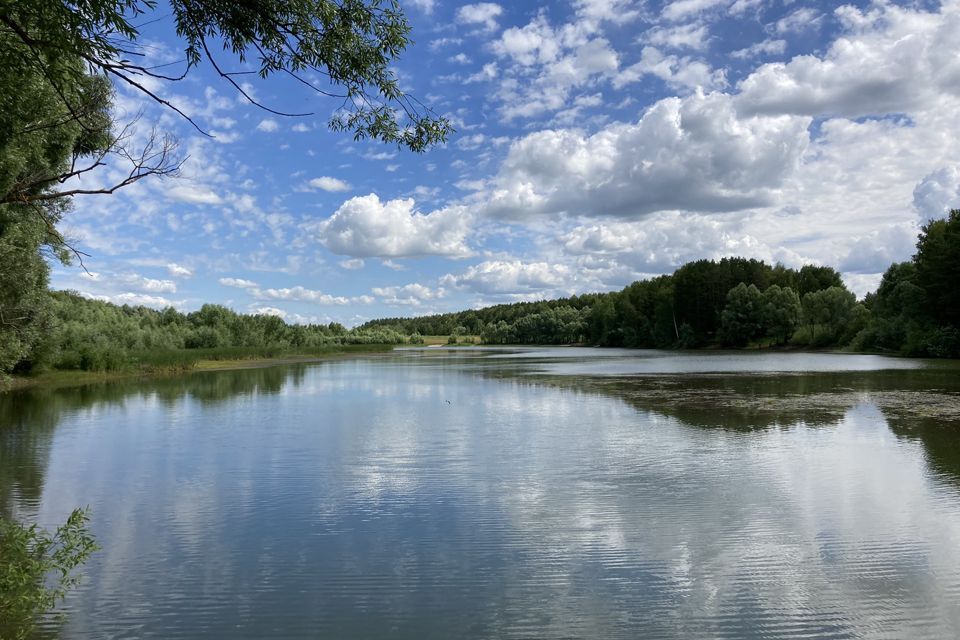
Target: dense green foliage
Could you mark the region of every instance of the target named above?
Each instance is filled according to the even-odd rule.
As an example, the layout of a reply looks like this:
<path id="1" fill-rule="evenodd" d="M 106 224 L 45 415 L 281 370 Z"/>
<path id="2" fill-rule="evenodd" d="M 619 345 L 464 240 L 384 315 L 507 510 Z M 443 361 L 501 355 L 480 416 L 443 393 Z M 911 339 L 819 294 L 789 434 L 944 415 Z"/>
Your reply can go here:
<path id="1" fill-rule="evenodd" d="M 38 617 L 51 611 L 80 580 L 75 571 L 98 548 L 87 529 L 88 515 L 86 511 L 77 509 L 71 514 L 66 523 L 52 534 L 35 525 L 25 526 L 0 516 L 0 638 L 16 640 L 28 637 Z"/>
<path id="2" fill-rule="evenodd" d="M 952 210 L 946 218 L 928 222 L 923 228 L 917 246 L 918 250 L 912 261 L 892 265 L 884 275 L 876 293 L 869 296 L 867 301 L 871 310 L 871 320 L 864 330 L 853 339 L 853 346 L 862 349 L 891 350 L 910 355 L 927 355 L 937 357 L 960 357 L 960 237 L 960 210 Z"/>
<path id="3" fill-rule="evenodd" d="M 105 79 L 83 74 L 80 59 L 61 56 L 39 68 L 30 51 L 7 30 L 0 29 L 0 373 L 8 371 L 30 354 L 49 327 L 50 313 L 47 291 L 48 273 L 47 256 L 66 260 L 68 253 L 64 240 L 55 226 L 69 206 L 69 200 L 54 195 L 61 178 L 70 174 L 88 158 L 96 158 L 111 144 L 109 111 L 111 90 Z M 56 87 L 49 79 L 50 75 L 76 72 L 76 82 Z"/>
<path id="4" fill-rule="evenodd" d="M 633 283 L 619 292 L 592 294 L 541 302 L 523 302 L 455 313 L 415 318 L 392 318 L 368 322 L 362 328 L 389 327 L 403 334 L 445 335 L 462 326 L 466 333 L 479 334 L 487 344 L 559 344 L 586 343 L 599 345 L 656 348 L 690 348 L 720 343 L 730 346 L 742 346 L 759 339 L 774 343 L 786 343 L 800 322 L 801 305 L 799 292 L 808 294 L 835 287 L 845 291 L 838 273 L 831 268 L 808 265 L 798 271 L 745 258 L 725 258 L 719 261 L 702 260 L 686 264 L 673 274 Z M 829 335 L 841 333 L 841 327 L 831 325 Z"/>
<path id="5" fill-rule="evenodd" d="M 110 371 L 133 369 L 179 368 L 201 359 L 228 359 L 250 357 L 269 357 L 295 353 L 316 354 L 327 352 L 333 347 L 348 345 L 375 345 L 398 344 L 406 341 L 405 337 L 390 329 L 348 330 L 338 323 L 303 325 L 292 325 L 275 316 L 239 314 L 225 306 L 206 304 L 197 311 L 185 314 L 170 308 L 160 311 L 141 306 L 117 305 L 85 298 L 69 292 L 52 292 L 50 330 L 19 368 L 26 370 L 58 369 L 63 370 Z"/>
<path id="6" fill-rule="evenodd" d="M 941 357 L 960 357 L 960 301 L 955 283 L 960 281 L 960 211 L 952 211 L 946 219 L 929 222 L 923 229 L 913 261 L 891 266 L 877 291 L 861 302 L 844 286 L 838 272 L 829 267 L 808 265 L 798 270 L 741 258 L 696 261 L 682 266 L 673 274 L 633 283 L 619 292 L 585 295 L 548 301 L 498 305 L 482 309 L 414 318 L 391 318 L 367 322 L 362 328 L 389 328 L 404 334 L 434 335 L 461 332 L 479 334 L 487 344 L 585 344 L 654 348 L 734 347 L 784 345 L 812 347 L 839 347 Z"/>

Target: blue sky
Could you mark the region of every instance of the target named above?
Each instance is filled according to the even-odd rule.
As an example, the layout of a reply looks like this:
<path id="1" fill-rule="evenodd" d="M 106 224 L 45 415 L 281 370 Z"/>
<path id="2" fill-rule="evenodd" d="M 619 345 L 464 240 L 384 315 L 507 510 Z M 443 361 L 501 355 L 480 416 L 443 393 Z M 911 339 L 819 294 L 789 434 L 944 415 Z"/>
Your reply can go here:
<path id="1" fill-rule="evenodd" d="M 79 198 L 61 226 L 85 257 L 86 273 L 76 266 L 55 268 L 51 285 L 115 302 L 194 310 L 205 302 L 223 303 L 239 311 L 277 314 L 292 322 L 340 322 L 352 326 L 370 318 L 422 314 L 620 288 L 636 279 L 669 272 L 689 260 L 738 255 L 794 266 L 810 263 L 836 266 L 859 295 L 873 289 L 889 263 L 910 258 L 920 225 L 960 202 L 960 2 L 806 2 L 802 0 L 580 0 L 552 3 L 456 3 L 445 0 L 409 0 L 403 3 L 415 41 L 395 67 L 404 89 L 452 120 L 458 131 L 447 144 L 420 155 L 330 132 L 325 124 L 337 105 L 283 79 L 251 83 L 256 99 L 276 109 L 314 112 L 313 116 L 285 119 L 252 106 L 204 66 L 179 83 L 154 86 L 215 137 L 204 137 L 177 115 L 119 87 L 115 105 L 119 122 L 141 113 L 136 136 L 142 138 L 153 127 L 176 136 L 186 160 L 180 179 L 142 181 L 113 196 Z M 175 63 L 182 58 L 168 18 L 143 29 L 144 54 L 154 64 Z M 87 180 L 108 182 L 124 169 L 118 164 Z"/>

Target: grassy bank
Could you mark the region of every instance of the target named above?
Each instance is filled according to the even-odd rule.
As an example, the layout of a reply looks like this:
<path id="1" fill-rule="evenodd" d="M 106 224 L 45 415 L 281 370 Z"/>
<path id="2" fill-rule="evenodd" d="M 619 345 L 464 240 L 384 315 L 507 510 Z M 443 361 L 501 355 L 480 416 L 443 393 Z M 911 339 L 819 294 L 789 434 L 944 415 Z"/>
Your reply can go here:
<path id="1" fill-rule="evenodd" d="M 305 362 L 357 354 L 390 352 L 396 345 L 382 344 L 353 344 L 349 345 L 328 345 L 306 349 L 258 347 L 233 347 L 198 349 L 162 350 L 146 352 L 131 352 L 109 369 L 96 371 L 82 370 L 48 370 L 25 376 L 12 376 L 5 382 L 0 378 L 0 391 L 39 385 L 55 387 L 82 385 L 97 382 L 141 376 L 158 376 L 175 375 L 197 371 L 223 370 L 277 365 L 298 362 Z"/>

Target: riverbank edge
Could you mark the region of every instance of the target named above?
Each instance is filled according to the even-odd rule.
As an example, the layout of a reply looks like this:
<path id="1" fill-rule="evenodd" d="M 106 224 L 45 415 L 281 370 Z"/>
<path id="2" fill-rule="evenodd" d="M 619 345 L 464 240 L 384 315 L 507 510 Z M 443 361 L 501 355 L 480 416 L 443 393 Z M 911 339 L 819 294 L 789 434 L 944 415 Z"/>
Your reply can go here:
<path id="1" fill-rule="evenodd" d="M 185 364 L 141 369 L 130 369 L 98 372 L 75 370 L 56 370 L 28 376 L 10 375 L 6 380 L 0 379 L 0 394 L 31 388 L 55 389 L 89 385 L 121 380 L 167 378 L 197 373 L 262 368 L 295 364 L 305 364 L 359 357 L 369 357 L 392 353 L 396 345 L 362 345 L 362 348 L 348 348 L 313 354 L 295 354 L 267 357 L 254 356 L 230 359 L 201 359 Z"/>

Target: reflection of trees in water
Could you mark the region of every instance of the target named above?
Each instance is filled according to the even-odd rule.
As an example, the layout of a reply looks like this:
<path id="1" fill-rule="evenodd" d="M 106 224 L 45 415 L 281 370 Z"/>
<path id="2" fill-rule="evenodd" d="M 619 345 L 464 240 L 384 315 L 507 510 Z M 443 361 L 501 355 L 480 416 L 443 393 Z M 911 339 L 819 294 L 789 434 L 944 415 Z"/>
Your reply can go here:
<path id="1" fill-rule="evenodd" d="M 14 516 L 14 508 L 31 509 L 37 505 L 42 493 L 44 477 L 56 428 L 63 416 L 74 411 L 121 404 L 132 398 L 156 397 L 169 408 L 187 398 L 206 405 L 220 403 L 241 395 L 276 394 L 287 384 L 298 387 L 302 384 L 308 366 L 325 366 L 321 363 L 316 365 L 298 364 L 285 366 L 206 372 L 162 378 L 138 379 L 121 379 L 61 388 L 37 387 L 0 394 L 0 515 Z"/>
<path id="2" fill-rule="evenodd" d="M 14 516 L 13 505 L 14 500 L 25 507 L 36 507 L 41 495 L 45 470 L 47 466 L 53 434 L 58 421 L 58 411 L 53 404 L 26 398 L 24 393 L 0 393 L 0 517 L 10 517 Z"/>
<path id="3" fill-rule="evenodd" d="M 808 426 L 823 426 L 835 424 L 857 403 L 868 401 L 902 418 L 926 418 L 933 424 L 947 425 L 960 422 L 960 378 L 955 372 L 935 370 L 843 372 L 807 374 L 703 374 L 599 377 L 527 376 L 528 380 L 601 393 L 624 400 L 637 409 L 672 417 L 692 426 L 741 430 L 761 429 L 802 423 Z"/>
<path id="4" fill-rule="evenodd" d="M 924 446 L 931 469 L 960 483 L 960 378 L 955 369 L 945 367 L 929 369 L 801 374 L 733 375 L 715 374 L 607 377 L 537 376 L 505 374 L 503 370 L 483 372 L 497 378 L 509 378 L 521 384 L 546 384 L 619 398 L 638 410 L 674 418 L 689 426 L 742 431 L 786 427 L 801 424 L 811 427 L 825 427 L 838 424 L 849 410 L 859 403 L 870 402 L 878 406 L 895 436 L 917 441 Z"/>
<path id="5" fill-rule="evenodd" d="M 960 484 L 960 421 L 947 422 L 937 419 L 902 415 L 888 409 L 883 411 L 892 432 L 900 438 L 917 441 L 923 445 L 927 461 L 931 468 L 941 475 Z"/>

